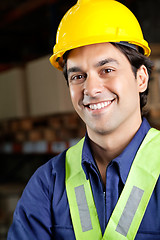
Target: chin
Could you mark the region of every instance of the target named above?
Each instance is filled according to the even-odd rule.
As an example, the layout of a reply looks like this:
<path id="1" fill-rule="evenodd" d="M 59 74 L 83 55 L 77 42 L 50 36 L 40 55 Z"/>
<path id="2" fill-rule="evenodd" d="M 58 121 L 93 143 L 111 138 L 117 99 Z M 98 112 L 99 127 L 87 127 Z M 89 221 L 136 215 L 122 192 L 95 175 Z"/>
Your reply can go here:
<path id="1" fill-rule="evenodd" d="M 101 127 L 103 128 L 97 127 L 93 127 L 89 129 L 92 129 L 92 131 L 100 135 L 105 135 L 109 133 L 110 131 L 111 130 Z"/>

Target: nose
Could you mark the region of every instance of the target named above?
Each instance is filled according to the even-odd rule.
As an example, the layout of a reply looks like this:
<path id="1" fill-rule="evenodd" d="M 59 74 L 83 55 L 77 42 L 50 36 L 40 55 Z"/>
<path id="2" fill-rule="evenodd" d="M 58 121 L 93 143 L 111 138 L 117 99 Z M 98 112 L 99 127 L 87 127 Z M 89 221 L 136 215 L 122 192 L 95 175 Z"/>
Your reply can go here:
<path id="1" fill-rule="evenodd" d="M 93 75 L 95 74 L 91 74 L 89 75 L 88 75 L 84 84 L 84 95 L 91 96 L 89 97 L 94 97 L 100 93 L 102 92 L 103 85 L 102 81 L 98 78 L 98 76 Z"/>

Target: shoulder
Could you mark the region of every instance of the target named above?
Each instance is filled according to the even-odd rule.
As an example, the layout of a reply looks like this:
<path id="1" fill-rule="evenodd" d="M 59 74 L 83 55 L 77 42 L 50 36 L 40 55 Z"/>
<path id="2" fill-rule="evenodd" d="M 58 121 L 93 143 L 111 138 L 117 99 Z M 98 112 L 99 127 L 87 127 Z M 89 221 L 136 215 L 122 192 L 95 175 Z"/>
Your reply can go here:
<path id="1" fill-rule="evenodd" d="M 64 175 L 63 171 L 65 159 L 65 151 L 63 153 L 55 157 L 50 160 L 45 164 L 38 168 L 37 170 L 30 179 L 24 190 L 14 213 L 13 222 L 8 235 L 8 239 L 17 239 L 15 240 L 24 239 L 40 239 L 42 238 L 47 240 L 51 239 L 52 231 L 52 224 L 53 226 L 51 210 L 52 202 L 54 191 L 55 186 L 59 185 L 57 181 L 57 176 L 59 176 L 61 171 L 61 176 Z"/>
<path id="2" fill-rule="evenodd" d="M 62 176 L 65 170 L 65 161 L 66 151 L 64 151 L 64 152 L 52 158 L 46 163 L 37 169 L 33 175 L 30 179 L 24 191 L 30 189 L 30 191 L 40 191 L 41 188 L 48 196 L 48 197 L 53 194 L 52 193 L 53 190 L 56 177 L 61 173 L 61 177 Z"/>

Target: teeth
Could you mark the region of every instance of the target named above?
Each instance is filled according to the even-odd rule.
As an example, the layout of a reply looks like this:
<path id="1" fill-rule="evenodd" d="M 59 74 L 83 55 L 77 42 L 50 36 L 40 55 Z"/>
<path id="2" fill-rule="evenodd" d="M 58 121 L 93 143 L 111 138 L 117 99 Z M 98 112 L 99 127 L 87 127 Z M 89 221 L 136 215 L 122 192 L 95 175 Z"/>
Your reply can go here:
<path id="1" fill-rule="evenodd" d="M 105 102 L 96 104 L 91 104 L 90 103 L 89 108 L 93 110 L 101 109 L 107 106 L 112 102 L 110 101 Z"/>

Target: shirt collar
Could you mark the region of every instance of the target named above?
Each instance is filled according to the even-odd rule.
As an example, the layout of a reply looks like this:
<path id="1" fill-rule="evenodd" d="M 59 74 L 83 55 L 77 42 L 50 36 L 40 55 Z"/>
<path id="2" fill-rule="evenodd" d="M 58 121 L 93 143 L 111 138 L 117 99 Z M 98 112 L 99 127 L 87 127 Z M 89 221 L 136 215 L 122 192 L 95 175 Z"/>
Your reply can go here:
<path id="1" fill-rule="evenodd" d="M 148 132 L 150 128 L 150 126 L 148 122 L 144 117 L 142 123 L 142 124 L 132 140 L 123 151 L 119 156 L 112 160 L 112 163 L 114 163 L 118 165 L 119 173 L 123 183 L 124 185 L 125 183 L 130 170 L 130 168 L 137 152 L 143 140 Z M 88 134 L 86 133 L 85 139 L 83 147 L 82 156 L 82 167 L 86 175 L 87 180 L 88 179 L 88 175 L 89 167 L 93 166 L 91 167 L 97 168 L 97 167 L 93 158 L 90 147 Z"/>

